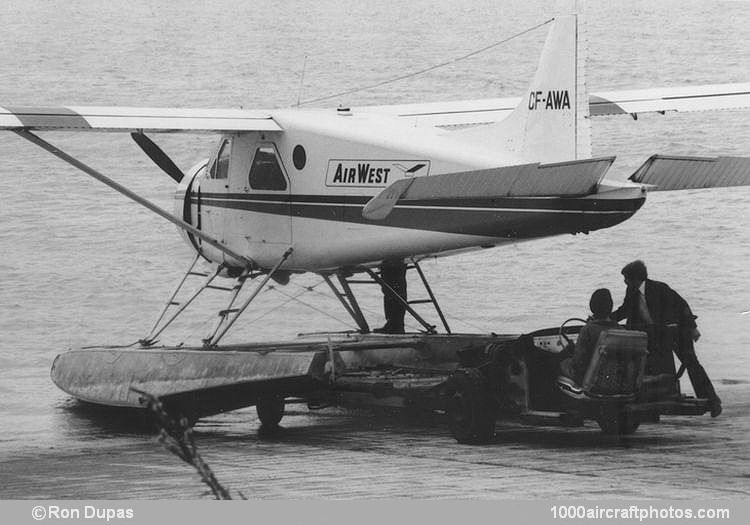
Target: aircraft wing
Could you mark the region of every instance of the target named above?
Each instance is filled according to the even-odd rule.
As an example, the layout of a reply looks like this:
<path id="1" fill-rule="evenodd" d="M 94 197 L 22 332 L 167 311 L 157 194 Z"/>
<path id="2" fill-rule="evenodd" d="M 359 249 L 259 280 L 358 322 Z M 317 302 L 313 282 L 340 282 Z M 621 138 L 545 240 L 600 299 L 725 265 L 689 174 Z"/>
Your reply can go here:
<path id="1" fill-rule="evenodd" d="M 281 127 L 275 122 L 270 112 L 262 110 L 175 108 L 149 108 L 105 106 L 66 106 L 46 107 L 0 106 L 0 129 L 54 130 L 65 131 L 121 131 L 215 133 L 250 131 L 281 131 Z M 674 111 L 698 111 L 724 109 L 750 108 L 750 83 L 711 85 L 591 93 L 589 101 L 590 114 L 594 117 L 610 115 Z M 359 111 L 412 119 L 419 125 L 445 127 L 485 124 L 502 120 L 521 102 L 521 98 L 493 98 L 461 101 L 359 107 L 354 109 Z"/>
<path id="2" fill-rule="evenodd" d="M 636 116 L 640 113 L 676 111 L 699 111 L 725 109 L 750 108 L 750 82 L 730 84 L 710 85 L 618 91 L 607 91 L 591 93 L 589 99 L 590 116 L 594 117 L 625 114 Z M 367 106 L 353 109 L 361 111 L 414 119 L 417 124 L 444 127 L 484 124 L 499 121 L 508 116 L 517 105 L 521 102 L 521 98 L 496 98 L 461 101 L 383 106 Z"/>
<path id="3" fill-rule="evenodd" d="M 76 106 L 40 107 L 6 106 L 0 108 L 0 129 L 58 131 L 163 132 L 212 133 L 223 133 L 247 131 L 280 131 L 281 127 L 276 123 L 268 112 L 238 109 L 153 108 Z"/>

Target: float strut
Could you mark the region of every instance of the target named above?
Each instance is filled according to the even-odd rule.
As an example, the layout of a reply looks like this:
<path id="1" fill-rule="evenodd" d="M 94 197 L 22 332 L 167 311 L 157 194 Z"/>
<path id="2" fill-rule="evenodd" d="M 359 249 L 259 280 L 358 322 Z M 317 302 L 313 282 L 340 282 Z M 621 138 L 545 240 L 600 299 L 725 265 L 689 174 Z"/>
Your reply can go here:
<path id="1" fill-rule="evenodd" d="M 204 342 L 212 340 L 219 330 L 224 322 L 228 319 L 230 314 L 236 312 L 232 307 L 245 283 L 248 278 L 250 278 L 250 268 L 245 268 L 237 278 L 234 286 L 226 309 L 218 311 L 218 319 L 210 336 L 209 336 L 203 340 Z"/>
<path id="2" fill-rule="evenodd" d="M 267 274 L 245 302 L 235 313 L 235 315 L 229 320 L 224 328 L 216 335 L 208 339 L 204 340 L 204 347 L 215 347 L 222 338 L 249 305 L 265 286 L 274 274 L 285 261 L 293 251 L 291 245 L 285 252 L 275 266 Z"/>
<path id="3" fill-rule="evenodd" d="M 366 267 L 361 267 L 361 269 L 369 274 L 383 289 L 388 291 L 400 300 L 406 309 L 414 318 L 417 321 L 425 328 L 428 333 L 432 334 L 436 333 L 435 326 L 428 323 L 411 307 L 408 301 L 407 301 L 397 293 L 378 275 L 373 271 Z"/>
<path id="4" fill-rule="evenodd" d="M 213 281 L 223 269 L 223 265 L 219 265 L 213 274 L 209 275 L 207 279 L 200 288 L 197 289 L 188 299 L 181 303 L 177 311 L 163 324 L 159 330 L 154 333 L 153 332 L 156 327 L 152 328 L 152 332 L 150 334 L 138 342 L 143 346 L 150 346 L 154 344 L 156 338 L 192 303 L 195 298 L 206 289 L 210 287 Z M 172 300 L 170 300 L 165 308 L 165 310 L 172 304 Z M 192 274 L 192 265 L 191 270 L 186 273 L 186 276 Z M 180 288 L 185 280 L 184 278 L 180 284 Z M 179 286 L 175 293 L 175 296 L 178 290 L 179 292 Z"/>
<path id="5" fill-rule="evenodd" d="M 187 279 L 189 275 L 193 274 L 193 269 L 197 263 L 200 257 L 200 253 L 196 253 L 196 255 L 177 286 L 172 293 L 152 327 L 147 336 L 138 342 L 145 346 L 149 346 L 154 340 L 153 332 L 158 328 L 160 322 L 161 322 L 170 306 L 179 305 L 174 300 Z"/>
<path id="6" fill-rule="evenodd" d="M 337 272 L 336 274 L 343 291 L 343 293 L 339 291 L 328 275 L 322 275 L 322 276 L 359 328 L 360 333 L 365 334 L 370 332 L 369 326 L 359 306 L 348 282 L 342 272 Z"/>
<path id="7" fill-rule="evenodd" d="M 424 287 L 428 294 L 430 299 L 425 302 L 431 302 L 439 316 L 444 327 L 446 331 L 446 333 L 450 334 L 452 333 L 450 329 L 446 319 L 439 305 L 425 276 L 415 258 L 411 258 L 411 261 L 414 267 L 417 271 L 422 281 Z"/>

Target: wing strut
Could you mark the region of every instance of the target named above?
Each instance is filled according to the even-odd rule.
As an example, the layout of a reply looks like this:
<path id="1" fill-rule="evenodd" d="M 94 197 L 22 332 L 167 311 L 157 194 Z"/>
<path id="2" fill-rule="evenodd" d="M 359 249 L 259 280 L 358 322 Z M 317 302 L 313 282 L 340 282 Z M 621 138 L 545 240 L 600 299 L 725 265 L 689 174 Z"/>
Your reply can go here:
<path id="1" fill-rule="evenodd" d="M 256 267 L 255 263 L 250 259 L 228 248 L 212 237 L 199 230 L 188 223 L 178 218 L 106 176 L 64 152 L 55 146 L 27 130 L 13 129 L 16 134 L 31 142 L 103 183 L 179 227 L 185 230 L 226 254 L 236 259 L 248 267 Z"/>

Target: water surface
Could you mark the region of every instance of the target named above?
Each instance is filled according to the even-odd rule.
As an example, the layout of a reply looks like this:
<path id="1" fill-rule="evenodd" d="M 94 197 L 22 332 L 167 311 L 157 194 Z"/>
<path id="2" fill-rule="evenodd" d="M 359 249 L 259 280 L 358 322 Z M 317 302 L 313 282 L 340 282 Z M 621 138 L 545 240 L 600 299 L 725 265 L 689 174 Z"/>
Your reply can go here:
<path id="1" fill-rule="evenodd" d="M 0 78 L 0 105 L 110 105 L 273 108 L 369 84 L 439 63 L 505 38 L 552 16 L 546 2 L 359 2 L 173 2 L 5 1 L 3 18 L 4 71 Z M 0 458 L 49 447 L 73 447 L 105 437 L 129 440 L 107 425 L 97 430 L 73 417 L 70 399 L 50 383 L 49 369 L 56 354 L 73 346 L 131 343 L 145 334 L 192 255 L 172 226 L 12 134 L 0 135 L 0 250 L 0 413 L 3 417 Z M 591 289 L 610 286 L 617 302 L 624 294 L 619 269 L 633 258 L 645 259 L 654 278 L 667 281 L 691 303 L 703 334 L 697 353 L 720 390 L 750 379 L 746 350 L 750 344 L 750 279 L 750 188 L 654 194 L 634 219 L 606 231 L 539 241 L 428 262 L 423 266 L 455 330 L 516 333 L 556 324 L 570 317 L 585 315 Z M 747 81 L 750 76 L 750 15 L 747 2 L 719 1 L 593 2 L 588 11 L 589 89 L 595 90 Z M 748 112 L 708 112 L 600 119 L 593 122 L 594 155 L 618 155 L 611 177 L 624 178 L 651 154 L 749 155 Z M 354 105 L 520 95 L 535 70 L 545 31 L 539 30 L 472 59 L 405 81 L 330 101 L 327 105 Z M 307 331 L 348 329 L 353 325 L 322 284 L 299 298 L 315 308 L 288 301 L 287 295 L 320 283 L 318 276 L 296 276 L 288 287 L 264 293 L 261 302 L 245 314 L 245 322 L 228 341 L 280 339 Z M 171 207 L 172 181 L 150 163 L 126 134 L 50 134 L 46 137 L 164 207 Z M 166 337 L 165 343 L 196 343 L 209 329 L 218 300 L 211 298 Z M 159 142 L 184 169 L 207 154 L 213 137 L 157 136 Z M 378 291 L 363 290 L 363 305 L 378 323 L 381 307 Z M 301 91 L 299 82 L 305 54 L 308 58 Z"/>

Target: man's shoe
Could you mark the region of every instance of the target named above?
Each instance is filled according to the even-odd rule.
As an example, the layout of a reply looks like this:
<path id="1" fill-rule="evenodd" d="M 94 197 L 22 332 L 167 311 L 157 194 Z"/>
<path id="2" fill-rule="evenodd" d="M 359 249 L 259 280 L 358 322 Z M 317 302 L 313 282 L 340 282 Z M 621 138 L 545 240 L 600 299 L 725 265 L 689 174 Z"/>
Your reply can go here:
<path id="1" fill-rule="evenodd" d="M 374 329 L 372 333 L 389 334 L 404 334 L 404 327 L 397 327 L 387 324 L 382 327 Z"/>
<path id="2" fill-rule="evenodd" d="M 717 396 L 709 401 L 709 405 L 710 413 L 712 418 L 718 417 L 722 412 L 722 406 L 721 401 Z"/>

